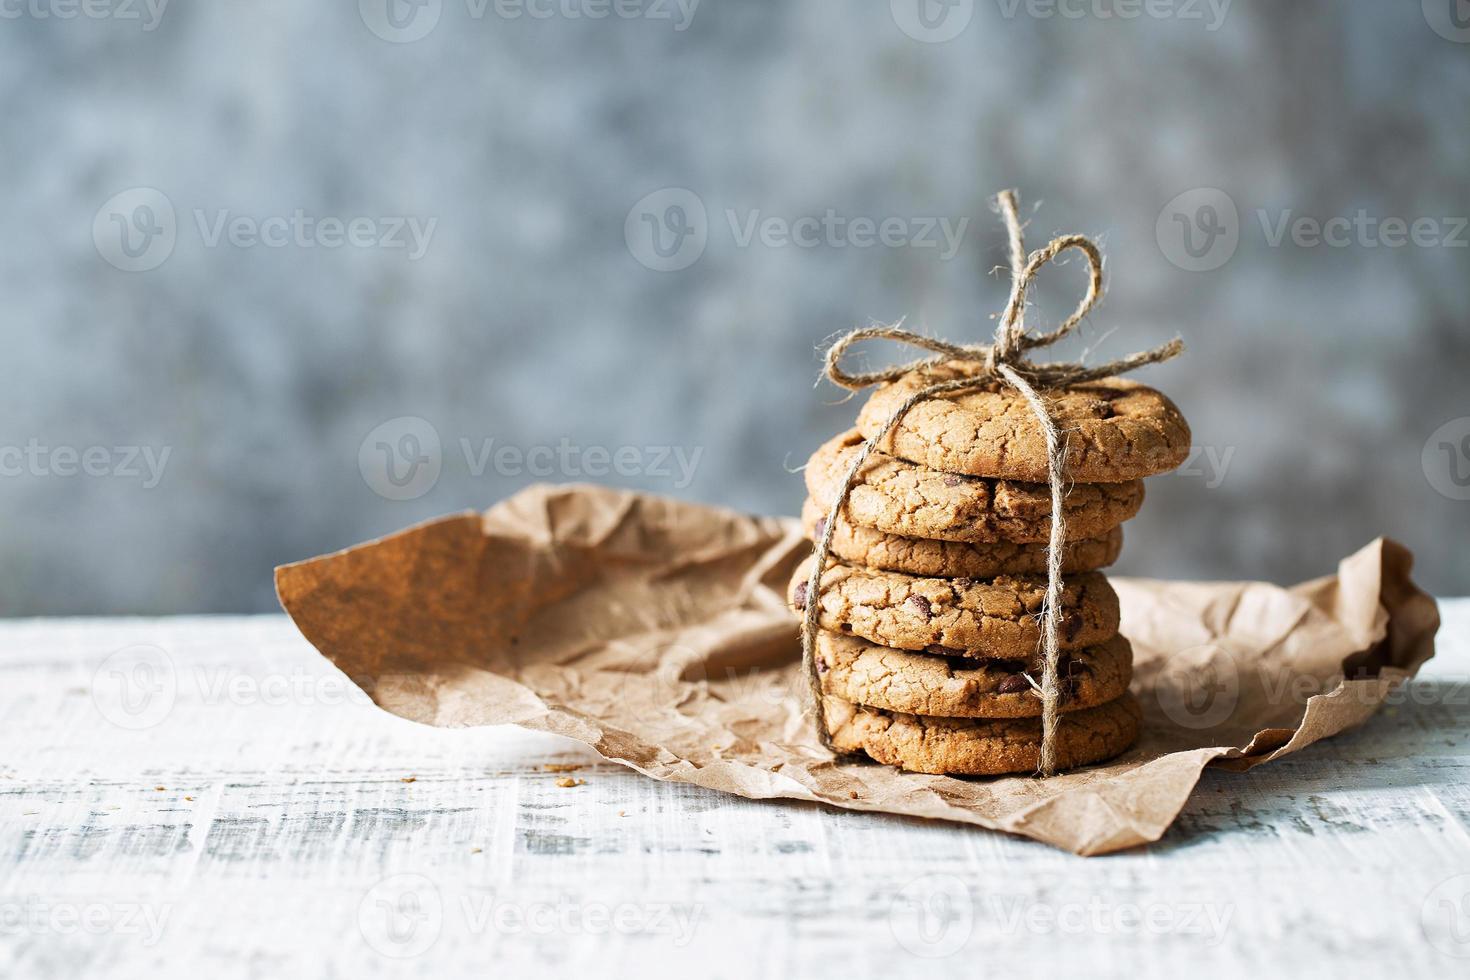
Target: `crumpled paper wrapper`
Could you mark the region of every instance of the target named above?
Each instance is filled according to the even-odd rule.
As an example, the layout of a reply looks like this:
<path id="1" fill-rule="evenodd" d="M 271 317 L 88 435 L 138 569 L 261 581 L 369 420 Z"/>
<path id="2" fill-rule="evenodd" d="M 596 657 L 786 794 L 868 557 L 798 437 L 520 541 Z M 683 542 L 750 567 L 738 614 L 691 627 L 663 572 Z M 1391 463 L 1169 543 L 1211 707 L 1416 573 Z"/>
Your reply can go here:
<path id="1" fill-rule="evenodd" d="M 836 760 L 818 744 L 805 714 L 796 619 L 781 599 L 792 569 L 810 550 L 795 520 L 753 517 L 663 498 L 588 486 L 535 486 L 485 512 L 449 516 L 337 553 L 278 568 L 279 600 L 308 640 L 389 712 L 443 728 L 509 723 L 568 736 L 654 779 L 686 782 L 747 797 L 820 801 L 831 806 L 949 820 L 1020 834 L 1084 855 L 1101 854 L 1159 839 L 1177 815 L 1206 765 L 1244 771 L 1365 722 L 1390 692 L 1431 657 L 1439 618 L 1435 603 L 1409 580 L 1411 554 L 1381 538 L 1340 562 L 1338 574 L 1288 588 L 1262 583 L 1205 583 L 1113 578 L 1137 660 L 1133 687 L 1146 713 L 1140 744 L 1117 760 L 1046 780 L 1026 776 L 982 779 L 912 774 L 866 761 Z"/>

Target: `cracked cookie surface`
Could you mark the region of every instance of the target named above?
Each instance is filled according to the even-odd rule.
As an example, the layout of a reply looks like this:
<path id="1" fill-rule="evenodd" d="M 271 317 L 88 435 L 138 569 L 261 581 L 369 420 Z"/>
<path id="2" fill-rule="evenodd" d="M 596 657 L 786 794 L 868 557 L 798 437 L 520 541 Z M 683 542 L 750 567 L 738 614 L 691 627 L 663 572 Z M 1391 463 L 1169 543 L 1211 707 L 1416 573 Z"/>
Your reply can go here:
<path id="1" fill-rule="evenodd" d="M 1051 495 L 1046 483 L 987 479 L 940 471 L 875 451 L 866 460 L 844 508 L 851 524 L 912 538 L 976 542 L 1047 542 L 1050 533 Z M 1097 537 L 1134 516 L 1142 505 L 1144 492 L 1141 480 L 1110 483 L 1075 483 L 1068 487 L 1063 510 L 1071 537 Z M 833 501 L 865 438 L 856 428 L 834 438 L 815 450 L 803 473 L 808 491 L 814 501 Z"/>
<path id="2" fill-rule="evenodd" d="M 1047 582 L 1042 576 L 1000 576 L 987 580 L 928 578 L 834 563 L 823 572 L 817 603 L 819 627 L 835 632 L 859 636 L 879 645 L 977 659 L 1030 659 L 1036 656 L 1041 640 L 1040 618 Z M 1117 634 L 1119 619 L 1118 598 L 1102 574 L 1091 572 L 1064 577 L 1059 648 L 1073 650 L 1096 644 Z M 808 583 L 814 559 L 809 557 L 797 568 L 788 588 L 788 600 L 798 613 L 805 612 Z"/>
<path id="3" fill-rule="evenodd" d="M 921 773 L 961 775 L 996 775 L 1036 771 L 1040 762 L 1041 719 L 1005 719 L 936 718 L 863 707 L 828 695 L 823 701 L 833 742 L 840 752 L 862 752 L 878 762 Z M 1126 751 L 1137 739 L 1142 712 L 1132 694 L 1099 706 L 1061 716 L 1055 744 L 1059 768 L 1073 768 L 1102 761 Z"/>
<path id="4" fill-rule="evenodd" d="M 831 542 L 831 554 L 845 561 L 873 568 L 922 576 L 988 578 L 1006 574 L 1045 574 L 1047 567 L 1046 543 L 990 542 L 958 542 L 900 536 L 865 527 L 856 527 L 844 518 L 838 520 Z M 1122 527 L 1115 527 L 1098 538 L 1069 538 L 1064 551 L 1063 572 L 1069 574 L 1095 570 L 1114 564 L 1121 550 L 1123 537 Z M 808 497 L 801 512 L 806 536 L 815 543 L 825 526 L 826 514 L 817 502 Z"/>
<path id="5" fill-rule="evenodd" d="M 1066 439 L 1066 474 L 1075 483 L 1102 483 L 1132 480 L 1172 470 L 1186 460 L 1192 434 L 1175 404 L 1158 391 L 1129 380 L 1112 378 L 1041 392 Z M 914 405 L 877 449 L 940 470 L 984 477 L 1039 482 L 1048 479 L 1045 434 L 1022 395 L 998 381 L 978 390 L 928 398 Z M 952 363 L 913 372 L 874 391 L 860 413 L 857 426 L 866 437 L 874 436 L 904 400 L 931 384 L 963 377 L 969 372 Z"/>
<path id="6" fill-rule="evenodd" d="M 823 631 L 818 634 L 816 648 L 817 666 L 825 693 L 853 703 L 887 710 L 927 716 L 994 718 L 1024 718 L 1041 716 L 1040 670 L 1021 662 L 996 661 L 978 662 L 882 647 L 855 637 Z M 1127 691 L 1132 671 L 1132 650 L 1127 640 L 1118 635 L 1101 643 L 1063 656 L 1060 666 L 1063 712 L 1083 710 L 1117 699 Z"/>

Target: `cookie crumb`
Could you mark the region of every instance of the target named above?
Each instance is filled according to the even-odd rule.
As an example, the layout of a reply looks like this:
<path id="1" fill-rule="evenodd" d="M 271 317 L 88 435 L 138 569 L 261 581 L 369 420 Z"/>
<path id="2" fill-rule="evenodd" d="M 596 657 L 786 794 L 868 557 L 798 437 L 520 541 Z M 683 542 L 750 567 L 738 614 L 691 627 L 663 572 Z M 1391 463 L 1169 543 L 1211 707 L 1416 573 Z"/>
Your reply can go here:
<path id="1" fill-rule="evenodd" d="M 483 852 L 483 848 L 478 847 L 470 848 L 470 853 L 474 854 L 478 854 Z"/>
<path id="2" fill-rule="evenodd" d="M 626 811 L 622 810 L 618 811 L 618 816 L 621 817 L 626 817 Z"/>
<path id="3" fill-rule="evenodd" d="M 166 786 L 159 785 L 154 787 L 155 791 L 160 791 L 158 792 L 166 791 Z"/>
<path id="4" fill-rule="evenodd" d="M 195 797 L 186 795 L 182 798 L 186 801 L 190 801 L 190 802 L 194 801 Z"/>
<path id="5" fill-rule="evenodd" d="M 564 788 L 570 788 L 585 785 L 586 780 L 567 776 L 558 779 L 555 784 L 559 787 Z"/>
<path id="6" fill-rule="evenodd" d="M 404 783 L 412 783 L 416 782 L 416 776 L 405 776 L 407 777 L 402 777 L 400 781 Z"/>
<path id="7" fill-rule="evenodd" d="M 584 764 L 557 763 L 548 763 L 543 765 L 543 769 L 548 772 L 559 773 L 567 773 L 579 771 Z"/>

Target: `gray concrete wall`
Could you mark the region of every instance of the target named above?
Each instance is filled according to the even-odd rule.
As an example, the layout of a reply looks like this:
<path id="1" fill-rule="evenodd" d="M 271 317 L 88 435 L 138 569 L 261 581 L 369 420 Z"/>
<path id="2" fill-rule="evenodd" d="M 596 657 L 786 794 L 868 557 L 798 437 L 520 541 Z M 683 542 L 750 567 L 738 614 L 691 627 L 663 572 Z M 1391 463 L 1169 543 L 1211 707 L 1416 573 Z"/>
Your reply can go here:
<path id="1" fill-rule="evenodd" d="M 1003 298 L 1003 241 L 986 196 L 1009 185 L 1037 203 L 1032 238 L 1073 230 L 1102 236 L 1110 291 L 1084 338 L 1103 357 L 1183 335 L 1189 355 L 1141 375 L 1174 395 L 1193 423 L 1200 454 L 1188 474 L 1155 479 L 1119 570 L 1137 574 L 1295 579 L 1327 572 L 1338 557 L 1384 532 L 1415 548 L 1424 582 L 1441 593 L 1470 593 L 1470 433 L 1468 32 L 1432 3 L 1158 3 L 1136 18 L 1117 0 L 926 2 L 870 0 L 643 2 L 459 0 L 337 2 L 105 3 L 76 18 L 63 0 L 29 0 L 0 19 L 0 154 L 5 182 L 0 430 L 0 614 L 272 609 L 271 567 L 461 508 L 486 506 L 538 478 L 577 479 L 608 457 L 606 481 L 762 512 L 795 513 L 803 491 L 791 467 L 856 413 L 829 385 L 813 389 L 822 339 L 857 324 L 898 318 L 953 339 L 981 339 Z M 1043 280 L 1035 322 L 1060 314 L 1080 286 L 1075 265 Z M 887 220 L 888 243 L 869 243 L 863 223 Z"/>

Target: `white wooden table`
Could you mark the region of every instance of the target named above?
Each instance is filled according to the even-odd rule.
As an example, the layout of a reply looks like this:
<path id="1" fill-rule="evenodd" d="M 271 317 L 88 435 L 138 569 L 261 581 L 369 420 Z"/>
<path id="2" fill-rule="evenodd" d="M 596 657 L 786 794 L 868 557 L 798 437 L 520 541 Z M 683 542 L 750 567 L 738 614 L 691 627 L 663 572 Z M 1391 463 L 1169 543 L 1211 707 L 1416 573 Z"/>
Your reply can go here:
<path id="1" fill-rule="evenodd" d="M 1439 656 L 1396 705 L 1365 729 L 1244 775 L 1209 772 L 1176 827 L 1157 846 L 1093 860 L 975 829 L 774 802 L 758 803 L 642 778 L 559 738 L 504 729 L 437 731 L 380 712 L 307 645 L 284 617 L 8 621 L 0 624 L 0 732 L 0 975 L 9 978 L 354 977 L 410 973 L 428 976 L 806 976 L 879 975 L 1220 977 L 1468 976 L 1470 967 L 1470 599 L 1446 603 Z"/>

